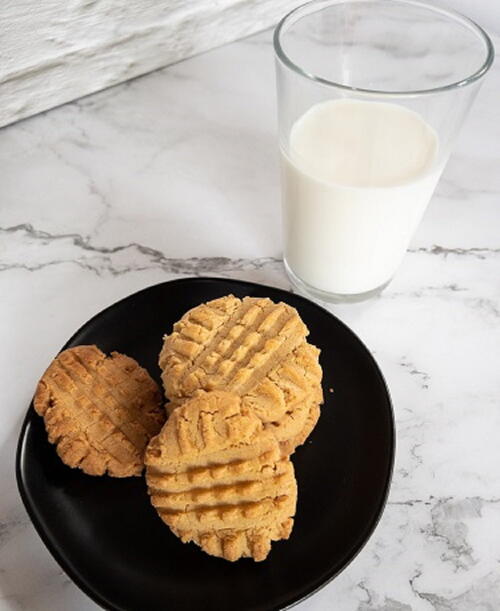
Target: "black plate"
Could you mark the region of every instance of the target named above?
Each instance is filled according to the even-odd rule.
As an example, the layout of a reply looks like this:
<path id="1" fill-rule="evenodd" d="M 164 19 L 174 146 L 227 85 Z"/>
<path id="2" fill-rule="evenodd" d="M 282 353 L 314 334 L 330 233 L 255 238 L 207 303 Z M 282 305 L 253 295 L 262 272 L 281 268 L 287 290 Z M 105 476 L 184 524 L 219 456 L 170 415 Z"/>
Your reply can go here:
<path id="1" fill-rule="evenodd" d="M 333 315 L 303 298 L 281 290 L 241 281 L 205 278 L 194 278 L 167 282 L 147 288 L 105 309 L 82 327 L 64 347 L 95 343 L 105 352 L 116 350 L 134 357 L 159 381 L 157 358 L 163 336 L 186 310 L 205 301 L 231 293 L 237 296 L 266 296 L 276 301 L 284 301 L 297 308 L 310 330 L 310 341 L 320 347 L 324 378 L 325 402 L 318 425 L 306 444 L 293 456 L 299 488 L 298 503 L 294 530 L 289 541 L 275 543 L 267 560 L 258 564 L 246 559 L 233 564 L 204 554 L 193 544 L 183 545 L 162 523 L 150 505 L 143 478 L 116 479 L 90 477 L 64 466 L 47 440 L 42 421 L 30 407 L 21 431 L 16 464 L 18 485 L 24 504 L 42 540 L 67 574 L 97 603 L 108 609 L 143 611 L 164 610 L 180 611 L 189 610 L 237 611 L 280 609 L 303 599 L 337 575 L 356 555 L 369 538 L 380 517 L 388 494 L 394 456 L 394 422 L 388 391 L 376 363 L 359 339 Z"/>

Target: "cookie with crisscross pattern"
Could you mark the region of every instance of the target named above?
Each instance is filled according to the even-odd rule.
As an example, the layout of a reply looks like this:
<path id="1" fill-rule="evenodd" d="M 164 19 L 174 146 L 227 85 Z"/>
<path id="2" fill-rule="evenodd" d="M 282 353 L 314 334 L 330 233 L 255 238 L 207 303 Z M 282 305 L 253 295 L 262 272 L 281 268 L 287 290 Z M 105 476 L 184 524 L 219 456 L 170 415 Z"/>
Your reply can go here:
<path id="1" fill-rule="evenodd" d="M 107 474 L 118 478 L 141 474 L 144 465 L 143 461 L 144 451 L 151 437 L 157 434 L 165 421 L 165 412 L 161 405 L 161 396 L 158 386 L 145 370 L 133 358 L 114 352 L 108 357 L 95 346 L 78 346 L 64 351 L 57 356 L 48 368 L 38 384 L 34 399 L 34 408 L 39 415 L 43 416 L 49 441 L 56 445 L 57 453 L 66 465 L 79 468 L 89 475 Z"/>
<path id="2" fill-rule="evenodd" d="M 170 402 L 166 408 L 172 411 L 199 391 L 222 390 L 232 392 L 242 397 L 246 405 L 251 405 L 265 426 L 274 433 L 281 446 L 282 454 L 289 454 L 308 437 L 318 419 L 323 398 L 321 384 L 322 371 L 319 362 L 319 349 L 305 341 L 309 331 L 296 310 L 286 303 L 275 303 L 267 298 L 246 297 L 242 299 L 229 295 L 198 306 L 190 310 L 174 325 L 172 334 L 165 336 L 159 360 L 166 395 Z"/>
<path id="3" fill-rule="evenodd" d="M 297 497 L 297 487 L 292 463 L 288 457 L 282 457 L 278 443 L 274 435 L 266 429 L 254 411 L 238 395 L 221 391 L 201 392 L 186 401 L 174 411 L 158 436 L 152 439 L 146 451 L 146 478 L 151 501 L 162 519 L 183 542 L 193 541 L 209 554 L 234 561 L 242 557 L 251 557 L 257 561 L 265 560 L 270 550 L 272 541 L 288 538 L 292 529 Z"/>

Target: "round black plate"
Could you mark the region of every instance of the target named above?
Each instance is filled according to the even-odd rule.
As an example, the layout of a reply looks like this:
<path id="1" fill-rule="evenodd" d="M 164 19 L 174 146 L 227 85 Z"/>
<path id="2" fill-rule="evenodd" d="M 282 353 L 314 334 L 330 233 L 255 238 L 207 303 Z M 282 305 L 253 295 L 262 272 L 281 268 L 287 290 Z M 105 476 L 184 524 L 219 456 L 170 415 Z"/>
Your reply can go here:
<path id="1" fill-rule="evenodd" d="M 159 381 L 157 359 L 163 336 L 185 311 L 202 302 L 231 293 L 237 296 L 266 296 L 276 301 L 285 301 L 297 309 L 310 330 L 310 341 L 321 349 L 325 401 L 319 423 L 307 442 L 293 456 L 299 490 L 295 525 L 290 540 L 274 544 L 267 561 L 258 563 L 245 559 L 233 564 L 204 554 L 193 544 L 182 544 L 163 524 L 150 505 L 143 478 L 116 479 L 90 477 L 64 466 L 47 440 L 42 421 L 30 406 L 20 436 L 16 465 L 19 490 L 27 510 L 41 538 L 64 570 L 92 599 L 105 608 L 121 610 L 237 611 L 281 609 L 302 599 L 336 576 L 356 555 L 368 539 L 380 517 L 389 488 L 394 455 L 394 425 L 389 393 L 376 363 L 359 339 L 334 316 L 306 299 L 278 289 L 240 281 L 205 278 L 194 278 L 167 282 L 147 288 L 105 309 L 82 327 L 64 347 L 94 343 L 106 352 L 116 350 L 134 357 Z"/>

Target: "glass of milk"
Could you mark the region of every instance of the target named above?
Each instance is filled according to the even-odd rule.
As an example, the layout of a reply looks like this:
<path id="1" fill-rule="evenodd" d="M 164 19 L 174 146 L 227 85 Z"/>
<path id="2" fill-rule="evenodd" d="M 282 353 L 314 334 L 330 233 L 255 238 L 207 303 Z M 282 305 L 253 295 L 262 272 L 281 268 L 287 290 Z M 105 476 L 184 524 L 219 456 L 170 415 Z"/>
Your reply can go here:
<path id="1" fill-rule="evenodd" d="M 289 13 L 276 28 L 274 39 L 277 73 L 279 139 L 281 156 L 284 239 L 284 265 L 293 283 L 303 292 L 324 301 L 359 301 L 378 294 L 392 279 L 427 206 L 450 153 L 450 149 L 484 77 L 495 56 L 490 39 L 480 27 L 460 14 L 414 0 L 314 0 Z"/>

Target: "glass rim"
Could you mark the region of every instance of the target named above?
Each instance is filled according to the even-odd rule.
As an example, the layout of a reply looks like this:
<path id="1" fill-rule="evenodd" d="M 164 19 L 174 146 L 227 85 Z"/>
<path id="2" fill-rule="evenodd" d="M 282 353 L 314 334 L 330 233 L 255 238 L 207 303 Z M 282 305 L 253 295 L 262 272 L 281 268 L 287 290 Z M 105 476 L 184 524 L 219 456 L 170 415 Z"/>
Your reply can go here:
<path id="1" fill-rule="evenodd" d="M 287 13 L 280 21 L 274 30 L 273 43 L 276 56 L 285 66 L 300 75 L 319 84 L 351 92 L 355 94 L 366 94 L 388 97 L 411 97 L 438 93 L 452 90 L 467 86 L 482 78 L 489 70 L 493 62 L 495 54 L 493 43 L 485 30 L 474 21 L 458 11 L 434 5 L 428 2 L 419 0 L 310 0 Z M 306 8 L 312 5 L 327 5 L 353 4 L 362 2 L 372 3 L 383 2 L 389 5 L 408 5 L 423 8 L 446 17 L 455 22 L 460 22 L 474 32 L 483 42 L 485 46 L 485 59 L 479 68 L 467 77 L 447 84 L 432 88 L 415 90 L 389 91 L 350 86 L 317 75 L 307 71 L 291 60 L 285 51 L 281 43 L 281 37 L 285 28 L 291 19 Z"/>

